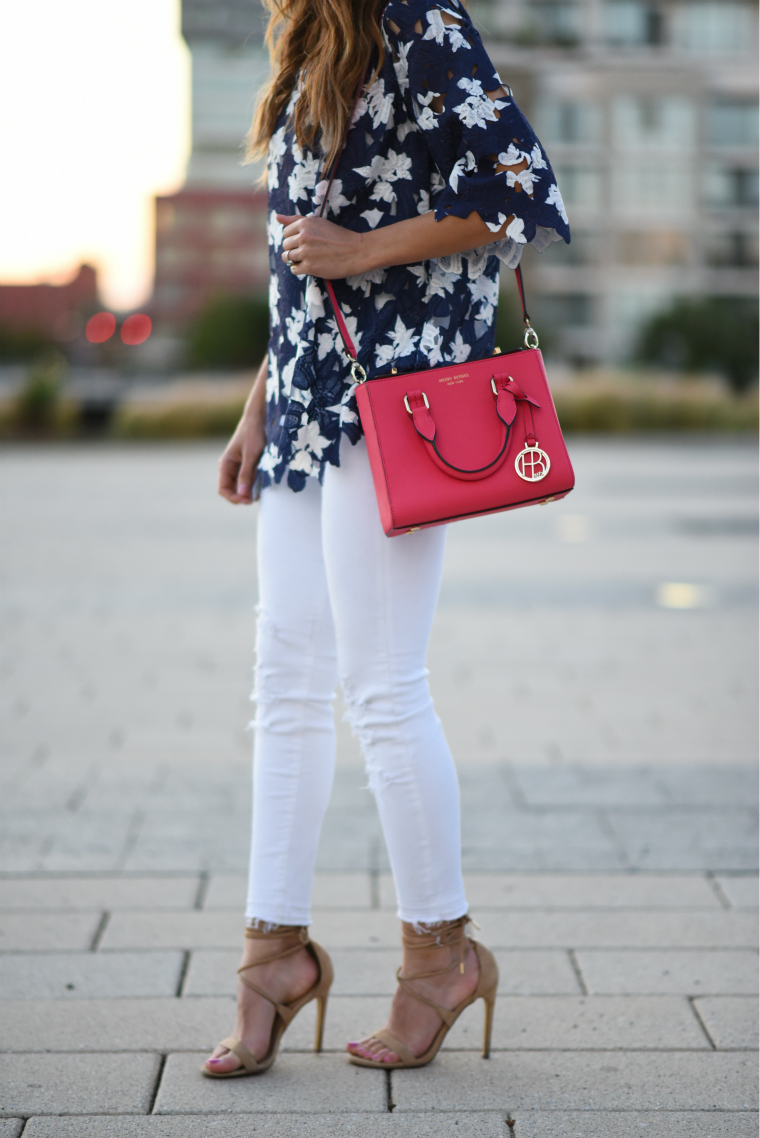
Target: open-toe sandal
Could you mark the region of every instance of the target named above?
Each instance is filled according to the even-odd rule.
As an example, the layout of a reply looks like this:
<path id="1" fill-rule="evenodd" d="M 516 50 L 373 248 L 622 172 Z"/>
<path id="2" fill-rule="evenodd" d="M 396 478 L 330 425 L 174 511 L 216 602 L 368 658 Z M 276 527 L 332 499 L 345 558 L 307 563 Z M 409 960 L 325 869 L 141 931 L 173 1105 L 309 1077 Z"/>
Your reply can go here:
<path id="1" fill-rule="evenodd" d="M 228 1037 L 219 1044 L 234 1053 L 242 1065 L 229 1072 L 215 1072 L 204 1066 L 200 1069 L 203 1075 L 212 1078 L 226 1078 L 260 1074 L 269 1069 L 274 1063 L 282 1036 L 297 1013 L 312 1000 L 317 1000 L 317 1015 L 314 1050 L 321 1051 L 327 1001 L 333 977 L 333 967 L 329 955 L 320 945 L 310 940 L 307 927 L 277 926 L 267 933 L 256 928 L 245 928 L 246 938 L 276 940 L 283 943 L 282 950 L 237 969 L 241 982 L 273 1005 L 276 1010 L 266 1054 L 259 1059 L 236 1037 Z M 308 949 L 318 966 L 318 978 L 308 991 L 288 1004 L 278 1003 L 274 998 L 243 974 L 251 969 L 289 956 L 304 949 Z"/>
<path id="2" fill-rule="evenodd" d="M 397 979 L 402 988 L 417 1000 L 436 1011 L 442 1022 L 430 1045 L 422 1055 L 416 1057 L 405 1043 L 385 1028 L 373 1033 L 370 1038 L 379 1041 L 398 1056 L 397 1061 L 385 1061 L 368 1058 L 349 1052 L 350 1062 L 359 1066 L 387 1069 L 399 1069 L 421 1067 L 431 1062 L 438 1052 L 448 1032 L 465 1008 L 482 998 L 485 1006 L 483 1057 L 489 1058 L 494 1007 L 499 976 L 496 960 L 490 950 L 465 935 L 464 930 L 470 918 L 466 916 L 440 925 L 429 933 L 417 934 L 410 925 L 403 924 L 402 941 L 405 948 L 420 949 L 449 946 L 455 957 L 447 967 L 432 971 L 422 972 L 406 977 L 402 976 L 402 969 L 397 970 Z M 445 1008 L 421 995 L 411 986 L 411 982 L 446 974 L 458 968 L 463 973 L 467 944 L 472 945 L 478 960 L 478 980 L 475 990 L 453 1009 Z"/>

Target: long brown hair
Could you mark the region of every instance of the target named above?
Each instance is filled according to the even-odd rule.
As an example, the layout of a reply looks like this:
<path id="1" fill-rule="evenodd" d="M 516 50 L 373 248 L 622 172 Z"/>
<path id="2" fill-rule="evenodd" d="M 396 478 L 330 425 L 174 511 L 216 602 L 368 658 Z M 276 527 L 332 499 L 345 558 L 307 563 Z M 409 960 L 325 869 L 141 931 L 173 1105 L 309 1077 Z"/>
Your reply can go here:
<path id="1" fill-rule="evenodd" d="M 272 78 L 261 93 L 248 137 L 247 158 L 257 158 L 265 153 L 279 116 L 299 80 L 300 92 L 293 116 L 294 134 L 299 145 L 313 150 L 318 145 L 324 153 L 326 164 L 332 163 L 337 155 L 363 72 L 373 56 L 379 72 L 384 49 L 379 19 L 387 0 L 262 0 L 270 15 L 266 39 L 272 64 Z"/>

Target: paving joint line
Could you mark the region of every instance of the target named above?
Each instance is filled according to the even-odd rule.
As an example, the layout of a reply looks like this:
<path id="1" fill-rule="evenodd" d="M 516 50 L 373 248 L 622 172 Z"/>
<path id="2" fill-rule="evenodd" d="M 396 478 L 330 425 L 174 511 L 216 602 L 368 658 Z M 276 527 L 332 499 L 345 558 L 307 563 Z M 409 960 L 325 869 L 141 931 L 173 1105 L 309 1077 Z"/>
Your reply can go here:
<path id="1" fill-rule="evenodd" d="M 168 1052 L 161 1053 L 155 1084 L 149 1104 L 147 1114 L 149 1116 L 153 1114 L 159 1091 L 164 1071 L 168 1056 Z"/>
<path id="2" fill-rule="evenodd" d="M 96 952 L 104 934 L 111 915 L 107 909 L 103 913 L 93 936 L 89 949 L 92 953 Z"/>
<path id="3" fill-rule="evenodd" d="M 199 881 L 193 905 L 193 910 L 202 910 L 205 903 L 206 898 L 210 882 L 210 875 L 208 870 L 202 870 L 199 876 Z"/>
<path id="4" fill-rule="evenodd" d="M 191 957 L 191 953 L 188 949 L 183 952 L 183 957 L 175 993 L 175 998 L 181 998 L 183 995 L 183 990 L 186 980 Z"/>
<path id="5" fill-rule="evenodd" d="M 392 1096 L 392 1070 L 387 1070 L 384 1072 L 386 1085 L 386 1112 L 392 1114 L 396 1106 Z"/>
<path id="6" fill-rule="evenodd" d="M 588 996 L 589 993 L 579 964 L 574 949 L 567 950 L 569 960 L 579 986 L 583 996 Z"/>
<path id="7" fill-rule="evenodd" d="M 706 879 L 713 892 L 719 901 L 724 910 L 731 910 L 733 907 L 728 897 L 722 889 L 714 871 L 707 871 L 706 875 Z"/>
<path id="8" fill-rule="evenodd" d="M 716 1044 L 713 1040 L 695 1004 L 695 1000 L 699 997 L 692 996 L 688 996 L 687 1001 L 698 1023 L 710 1046 L 713 1051 L 717 1052 L 718 1049 Z"/>

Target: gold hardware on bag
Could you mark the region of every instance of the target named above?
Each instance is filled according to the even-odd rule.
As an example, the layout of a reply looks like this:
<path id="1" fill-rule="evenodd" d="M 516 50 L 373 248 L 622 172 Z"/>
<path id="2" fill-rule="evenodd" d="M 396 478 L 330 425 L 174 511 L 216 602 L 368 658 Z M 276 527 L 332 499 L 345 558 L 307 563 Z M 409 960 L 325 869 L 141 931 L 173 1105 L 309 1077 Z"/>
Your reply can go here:
<path id="1" fill-rule="evenodd" d="M 408 398 L 407 394 L 404 397 L 404 404 L 408 413 L 413 416 L 413 413 L 409 405 Z M 425 392 L 421 392 L 426 408 L 429 409 L 429 402 Z"/>
<path id="2" fill-rule="evenodd" d="M 491 354 L 496 355 L 501 354 L 502 351 L 500 347 L 495 347 L 493 353 Z"/>
<path id="3" fill-rule="evenodd" d="M 391 370 L 391 374 L 394 375 L 398 374 L 398 369 L 395 367 L 394 366 Z"/>
<path id="4" fill-rule="evenodd" d="M 367 379 L 366 371 L 358 362 L 357 360 L 353 359 L 351 363 L 351 370 L 350 368 L 352 379 L 359 384 L 363 384 Z"/>
<path id="5" fill-rule="evenodd" d="M 537 349 L 539 346 L 539 339 L 535 330 L 529 324 L 526 328 L 524 335 L 524 344 L 526 348 L 533 349 Z"/>
<path id="6" fill-rule="evenodd" d="M 515 471 L 522 480 L 529 482 L 538 482 L 547 476 L 551 466 L 551 462 L 547 453 L 535 445 L 527 445 L 518 455 L 515 461 Z"/>

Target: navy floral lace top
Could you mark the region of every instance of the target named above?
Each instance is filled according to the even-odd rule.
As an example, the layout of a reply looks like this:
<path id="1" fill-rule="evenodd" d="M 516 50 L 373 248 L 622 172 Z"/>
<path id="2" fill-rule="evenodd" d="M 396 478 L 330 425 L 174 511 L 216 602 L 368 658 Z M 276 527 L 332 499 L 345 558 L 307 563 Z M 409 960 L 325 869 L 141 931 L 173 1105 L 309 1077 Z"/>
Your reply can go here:
<path id="1" fill-rule="evenodd" d="M 361 95 L 323 216 L 361 233 L 434 210 L 437 221 L 451 214 L 466 218 L 475 210 L 495 234 L 513 214 L 504 239 L 468 253 L 366 273 L 335 282 L 335 290 L 360 360 L 370 379 L 395 367 L 409 371 L 489 355 L 493 350 L 500 261 L 515 268 L 527 242 L 541 250 L 554 240 L 570 241 L 567 217 L 555 178 L 542 147 L 509 93 L 488 97 L 503 86 L 465 9 L 455 0 L 433 8 L 430 0 L 390 0 L 381 20 L 386 49 L 379 76 Z M 286 479 L 293 491 L 302 489 L 308 476 L 322 477 L 326 462 L 338 465 L 341 436 L 355 443 L 361 435 L 349 367 L 326 295 L 314 277 L 295 277 L 282 260 L 282 232 L 275 215 L 318 212 L 326 191 L 320 156 L 300 149 L 288 121 L 297 96 L 295 91 L 270 142 L 268 168 L 271 333 L 267 385 L 267 445 L 259 466 L 262 486 Z M 518 165 L 528 163 L 521 172 L 500 168 Z M 444 23 L 442 11 L 456 20 Z"/>

